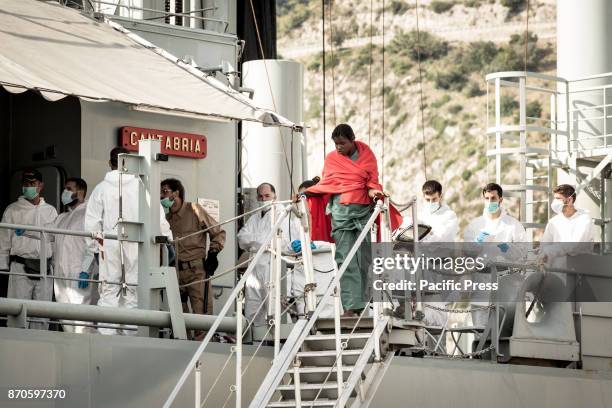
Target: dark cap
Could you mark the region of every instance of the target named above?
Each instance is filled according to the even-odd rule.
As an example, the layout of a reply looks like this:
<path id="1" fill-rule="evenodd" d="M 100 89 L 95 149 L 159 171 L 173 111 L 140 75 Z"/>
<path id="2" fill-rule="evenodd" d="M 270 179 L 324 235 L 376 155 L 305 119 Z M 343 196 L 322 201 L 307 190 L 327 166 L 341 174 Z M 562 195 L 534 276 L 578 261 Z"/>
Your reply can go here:
<path id="1" fill-rule="evenodd" d="M 27 169 L 23 171 L 22 178 L 22 182 L 23 182 L 30 181 L 28 182 L 38 181 L 42 182 L 43 180 L 42 174 L 39 171 L 35 169 Z"/>

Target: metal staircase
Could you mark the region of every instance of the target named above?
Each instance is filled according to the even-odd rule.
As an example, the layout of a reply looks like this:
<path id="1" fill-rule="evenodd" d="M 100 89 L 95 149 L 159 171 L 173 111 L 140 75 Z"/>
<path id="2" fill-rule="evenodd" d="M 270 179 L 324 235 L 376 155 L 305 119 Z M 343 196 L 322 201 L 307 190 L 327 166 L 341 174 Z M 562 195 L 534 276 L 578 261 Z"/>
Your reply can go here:
<path id="1" fill-rule="evenodd" d="M 266 407 L 326 407 L 345 406 L 358 407 L 367 406 L 376 389 L 376 379 L 380 379 L 390 363 L 393 353 L 388 353 L 388 333 L 387 329 L 388 317 L 378 322 L 379 332 L 375 332 L 375 319 L 370 317 L 338 319 L 340 330 L 339 336 L 336 335 L 336 319 L 320 319 L 316 326 L 316 334 L 311 334 L 306 337 L 301 348 L 297 353 L 292 366 L 286 372 L 282 382 L 276 388 L 276 395 L 272 402 L 268 403 Z"/>
<path id="2" fill-rule="evenodd" d="M 281 238 L 282 225 L 292 208 L 285 207 L 272 217 L 272 228 L 234 289 L 202 342 L 189 362 L 163 406 L 170 408 L 190 375 L 195 374 L 195 402 L 198 407 L 204 406 L 231 359 L 235 357 L 235 381 L 223 406 L 235 395 L 235 407 L 242 407 L 242 380 L 253 357 L 242 367 L 242 343 L 252 323 L 242 319 L 244 300 L 242 293 L 257 261 L 265 251 L 271 252 L 268 294 L 259 307 L 268 304 L 269 333 L 274 328 L 274 357 L 272 365 L 249 403 L 250 408 L 327 406 L 342 407 L 368 407 L 394 353 L 388 351 L 391 316 L 390 303 L 368 302 L 359 317 L 346 319 L 341 316 L 340 279 L 380 214 L 380 236 L 382 242 L 390 242 L 388 199 L 378 200 L 369 219 L 340 267 L 333 262 L 333 278 L 322 294 L 316 291 L 310 237 L 310 218 L 305 198 L 298 203 L 297 214 L 301 221 L 300 238 L 302 244 L 301 263 L 306 279 L 304 285 L 304 313 L 299 315 L 283 344 L 280 327 L 286 312 L 281 312 L 282 253 Z M 236 343 L 202 402 L 200 366 L 204 351 L 211 341 L 213 334 L 220 328 L 223 319 L 235 304 L 236 310 Z M 333 299 L 334 309 L 333 318 L 322 317 L 324 312 Z M 331 244 L 331 258 L 335 260 L 335 246 Z"/>
<path id="3" fill-rule="evenodd" d="M 384 241 L 390 237 L 388 229 L 388 200 L 378 202 L 372 214 L 339 270 L 334 265 L 334 278 L 315 308 L 308 310 L 305 318 L 298 320 L 280 352 L 276 355 L 272 366 L 249 406 L 253 408 L 274 407 L 316 407 L 320 406 L 345 407 L 367 407 L 385 371 L 393 357 L 393 353 L 387 353 L 388 347 L 387 335 L 390 328 L 390 313 L 383 308 L 383 303 L 368 303 L 358 318 L 341 318 L 340 279 L 351 259 L 356 253 L 380 213 L 384 213 L 381 224 L 381 236 Z M 334 315 L 332 319 L 318 317 L 332 295 L 334 302 Z M 301 235 L 306 249 L 305 259 L 309 259 L 309 231 Z M 335 258 L 335 248 L 332 244 L 332 258 Z M 303 267 L 312 266 L 307 261 Z"/>

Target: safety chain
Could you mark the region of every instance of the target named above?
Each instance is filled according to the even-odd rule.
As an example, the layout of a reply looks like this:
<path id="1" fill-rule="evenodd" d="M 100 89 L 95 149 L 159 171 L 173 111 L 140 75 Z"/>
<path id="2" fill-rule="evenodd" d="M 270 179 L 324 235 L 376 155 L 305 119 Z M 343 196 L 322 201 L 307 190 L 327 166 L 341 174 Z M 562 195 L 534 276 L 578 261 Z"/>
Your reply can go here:
<path id="1" fill-rule="evenodd" d="M 426 269 L 425 272 L 444 276 L 455 277 L 469 276 L 475 274 L 490 275 L 490 271 L 484 270 L 467 270 L 461 273 L 451 272 L 435 269 Z M 498 273 L 502 273 L 505 275 L 519 273 L 527 269 L 533 265 L 525 265 L 525 268 L 511 268 L 503 269 L 502 271 L 498 271 Z"/>
<path id="2" fill-rule="evenodd" d="M 495 304 L 491 304 L 487 306 L 473 306 L 472 308 L 468 309 L 453 309 L 435 306 L 425 303 L 424 302 L 423 306 L 430 309 L 439 311 L 444 312 L 461 314 L 464 313 L 469 313 L 474 311 L 487 310 L 494 309 L 496 305 Z"/>
<path id="3" fill-rule="evenodd" d="M 495 344 L 488 347 L 481 350 L 469 353 L 465 353 L 456 355 L 452 355 L 444 353 L 437 352 L 433 350 L 424 347 L 416 348 L 412 348 L 412 350 L 421 350 L 427 354 L 430 355 L 444 358 L 453 359 L 466 359 L 474 357 L 478 357 L 496 349 Z"/>

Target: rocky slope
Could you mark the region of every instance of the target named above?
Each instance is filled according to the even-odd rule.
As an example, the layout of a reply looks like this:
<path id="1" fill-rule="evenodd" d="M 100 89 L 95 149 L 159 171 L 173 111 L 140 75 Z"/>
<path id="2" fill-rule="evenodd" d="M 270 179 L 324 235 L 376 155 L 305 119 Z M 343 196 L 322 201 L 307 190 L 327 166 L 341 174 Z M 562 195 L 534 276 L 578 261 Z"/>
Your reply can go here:
<path id="1" fill-rule="evenodd" d="M 555 73 L 555 0 L 531 0 L 529 18 L 530 36 L 525 35 L 525 2 L 520 0 L 472 0 L 420 1 L 418 10 L 412 0 L 372 1 L 372 14 L 368 1 L 328 0 L 326 4 L 326 93 L 325 132 L 327 152 L 334 147 L 329 136 L 335 124 L 345 122 L 353 126 L 359 140 L 369 142 L 379 159 L 385 187 L 396 202 L 405 202 L 418 192 L 426 177 L 438 179 L 445 187 L 445 200 L 458 212 L 462 227 L 481 211 L 479 187 L 495 178 L 493 163 L 486 158 L 486 72 L 523 70 L 525 65 L 525 42 L 527 38 L 527 66 L 530 71 Z M 305 99 L 306 121 L 309 126 L 309 171 L 311 176 L 321 173 L 323 159 L 323 99 L 321 37 L 321 2 L 308 0 L 278 0 L 279 54 L 305 64 Z M 528 116 L 546 118 L 548 114 L 547 101 L 542 95 L 530 101 Z M 503 101 L 502 110 L 509 122 L 518 116 L 516 104 L 509 94 Z M 508 163 L 504 165 L 505 183 L 517 177 L 518 167 Z M 419 11 L 421 71 L 419 76 L 415 12 Z M 422 85 L 424 130 L 421 123 L 420 99 Z M 373 51 L 370 59 L 370 30 L 372 34 Z M 329 10 L 330 3 L 332 12 L 331 40 Z"/>

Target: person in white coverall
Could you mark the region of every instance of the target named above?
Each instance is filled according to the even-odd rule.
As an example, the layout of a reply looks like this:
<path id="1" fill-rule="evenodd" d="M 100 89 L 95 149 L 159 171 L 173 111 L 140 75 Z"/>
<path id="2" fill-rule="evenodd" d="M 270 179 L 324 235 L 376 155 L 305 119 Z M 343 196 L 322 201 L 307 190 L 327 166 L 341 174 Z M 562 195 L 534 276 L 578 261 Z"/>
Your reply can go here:
<path id="1" fill-rule="evenodd" d="M 57 218 L 57 212 L 55 208 L 47 203 L 40 195 L 44 187 L 42 174 L 37 170 L 33 169 L 24 171 L 22 177 L 22 194 L 17 201 L 7 207 L 2 218 L 2 223 L 8 223 L 41 226 L 48 226 Z M 0 270 L 9 271 L 15 273 L 41 274 L 39 263 L 41 241 L 39 233 L 30 231 L 1 229 L 0 234 Z M 11 275 L 9 278 L 8 297 L 13 298 L 48 301 L 52 300 L 53 283 L 51 279 L 46 280 L 35 276 L 27 276 Z M 37 319 L 29 324 L 29 328 L 46 330 L 48 326 L 48 319 Z M 48 275 L 52 272 L 51 258 L 54 251 L 48 239 L 46 249 Z"/>
<path id="2" fill-rule="evenodd" d="M 120 175 L 118 169 L 118 154 L 129 153 L 125 148 L 117 147 L 111 150 L 109 163 L 111 170 L 105 177 L 94 189 L 87 204 L 84 227 L 85 231 L 113 233 L 117 233 L 117 221 L 119 217 L 119 185 Z M 100 248 L 99 264 L 99 279 L 111 282 L 122 282 L 122 266 L 120 245 L 117 240 L 104 239 Z M 101 283 L 98 288 L 100 297 L 97 306 L 128 308 L 136 308 L 138 304 L 137 297 L 137 287 L 128 285 L 126 294 L 120 294 L 121 286 Z M 122 174 L 122 218 L 127 221 L 139 221 L 138 207 L 139 203 L 139 178 L 131 175 Z M 123 265 L 125 272 L 125 282 L 129 284 L 138 284 L 138 243 L 123 242 Z M 123 329 L 135 329 L 135 326 L 126 326 L 118 325 L 117 329 L 97 328 L 101 334 L 113 334 L 136 335 L 136 331 Z M 171 238 L 170 228 L 160 204 L 161 233 Z"/>
<path id="3" fill-rule="evenodd" d="M 422 185 L 422 190 L 424 205 L 419 208 L 418 215 L 418 223 L 431 226 L 431 231 L 423 238 L 422 242 L 427 243 L 447 243 L 452 244 L 455 240 L 459 227 L 457 216 L 447 205 L 442 203 L 442 186 L 437 180 L 428 180 Z M 445 326 L 447 319 L 447 313 L 429 308 L 425 307 L 423 311 L 425 324 L 432 326 Z M 439 295 L 431 295 L 426 297 L 425 301 L 438 300 Z M 442 302 L 430 302 L 431 305 L 439 307 L 446 307 L 446 304 Z M 434 275 L 437 281 L 445 276 L 438 276 Z M 433 251 L 439 248 L 430 246 Z M 404 221 L 411 223 L 411 218 Z M 427 250 L 428 246 L 423 246 Z"/>
<path id="4" fill-rule="evenodd" d="M 525 229 L 518 220 L 507 214 L 503 206 L 503 192 L 502 187 L 495 183 L 489 183 L 482 190 L 484 205 L 483 215 L 471 221 L 464 232 L 464 242 L 468 242 L 487 245 L 483 252 L 488 257 L 488 262 L 495 261 L 502 261 L 518 263 L 524 260 L 527 254 L 527 235 Z M 478 326 L 487 325 L 488 311 L 472 311 L 473 325 Z M 490 281 L 489 275 L 481 276 L 477 273 L 469 278 L 475 281 Z M 472 302 L 472 306 L 484 306 L 490 304 L 487 302 Z"/>
<path id="5" fill-rule="evenodd" d="M 266 325 L 267 303 L 260 307 L 267 295 L 270 278 L 270 252 L 264 252 L 257 262 L 251 275 L 247 279 L 245 287 L 245 315 L 248 321 L 253 321 L 254 326 Z M 251 216 L 237 234 L 238 242 L 241 249 L 249 251 L 252 257 L 258 251 L 265 242 L 266 237 L 270 234 L 272 226 L 271 219 L 271 205 L 264 210 Z M 282 247 L 288 249 L 291 241 L 299 238 L 299 219 L 293 215 L 290 223 L 288 216 L 282 224 Z M 262 183 L 257 189 L 257 196 L 258 206 L 263 206 L 266 202 L 276 200 L 276 194 L 274 186 L 269 183 Z M 279 217 L 282 210 L 279 205 L 276 210 Z"/>
<path id="6" fill-rule="evenodd" d="M 587 212 L 575 207 L 576 192 L 574 188 L 566 183 L 553 188 L 554 199 L 550 207 L 556 214 L 549 221 L 542 237 L 539 260 L 542 264 L 563 268 L 567 266 L 565 256 L 592 252 L 594 237 L 593 221 Z"/>
<path id="7" fill-rule="evenodd" d="M 86 280 L 92 279 L 97 270 L 97 265 L 94 258 L 96 247 L 95 241 L 90 238 L 60 234 L 54 234 L 54 276 L 77 279 L 81 281 L 63 280 L 58 279 L 54 280 L 55 299 L 59 303 L 83 304 L 87 305 L 94 304 L 96 286 Z M 87 184 L 82 178 L 70 178 L 66 180 L 61 197 L 62 204 L 66 206 L 67 210 L 59 215 L 54 223 L 54 228 L 78 231 L 83 231 L 87 203 L 85 199 L 87 192 Z M 90 327 L 64 324 L 62 329 L 66 332 L 83 333 L 92 331 Z"/>

